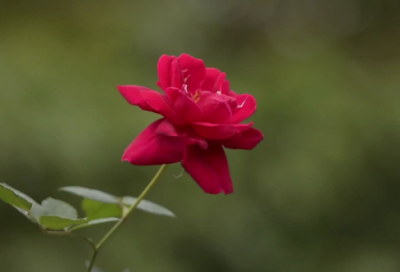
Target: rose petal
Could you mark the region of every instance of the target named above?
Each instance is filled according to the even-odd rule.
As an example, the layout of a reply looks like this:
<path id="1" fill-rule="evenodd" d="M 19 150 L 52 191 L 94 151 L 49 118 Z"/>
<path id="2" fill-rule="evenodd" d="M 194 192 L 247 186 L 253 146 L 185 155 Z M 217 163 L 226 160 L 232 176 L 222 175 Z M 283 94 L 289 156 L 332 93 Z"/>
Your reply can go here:
<path id="1" fill-rule="evenodd" d="M 183 140 L 179 137 L 175 137 L 167 136 L 162 134 L 156 133 L 158 127 L 165 119 L 163 118 L 156 121 L 151 124 L 135 138 L 135 139 L 126 149 L 123 155 L 122 161 L 128 161 L 132 164 L 137 165 L 156 165 L 176 163 L 182 160 L 184 144 Z"/>
<path id="2" fill-rule="evenodd" d="M 177 59 L 174 56 L 162 55 L 159 60 L 158 62 L 157 69 L 159 80 L 156 84 L 163 90 L 170 86 L 170 76 L 171 64 L 174 59 Z"/>
<path id="3" fill-rule="evenodd" d="M 185 122 L 177 114 L 173 108 L 167 96 L 155 91 L 145 87 L 133 85 L 126 85 L 117 87 L 123 97 L 132 105 L 137 105 L 142 109 L 148 111 L 154 112 L 162 115 L 169 120 L 175 124 L 182 124 Z"/>
<path id="4" fill-rule="evenodd" d="M 179 136 L 178 132 L 175 126 L 170 122 L 166 119 L 164 119 L 158 126 L 156 130 L 156 133 L 161 134 L 168 136 L 175 137 Z"/>
<path id="5" fill-rule="evenodd" d="M 231 103 L 230 99 L 236 103 L 236 100 L 227 96 L 209 92 L 207 91 L 201 91 L 197 104 L 201 109 L 203 113 L 203 117 L 202 121 L 217 124 L 226 123 L 230 122 L 232 116 L 232 112 L 230 104 Z"/>
<path id="6" fill-rule="evenodd" d="M 171 66 L 170 77 L 170 86 L 167 87 L 172 87 L 176 88 L 181 89 L 182 86 L 184 82 L 183 79 L 183 75 L 182 70 L 179 63 L 179 59 L 174 59 L 172 62 Z"/>
<path id="7" fill-rule="evenodd" d="M 222 145 L 209 145 L 208 149 L 202 149 L 196 145 L 189 145 L 185 147 L 182 165 L 184 168 L 205 192 L 211 194 L 220 194 L 223 190 L 225 194 L 233 193 L 233 186 L 229 170 L 228 162 Z"/>
<path id="8" fill-rule="evenodd" d="M 213 92 L 214 86 L 217 79 L 221 73 L 221 71 L 215 68 L 206 68 L 206 74 L 205 79 L 202 85 L 202 90 L 207 90 L 205 91 Z"/>
<path id="9" fill-rule="evenodd" d="M 229 138 L 236 134 L 238 134 L 242 131 L 249 129 L 254 123 L 246 124 L 214 124 L 202 122 L 196 122 L 191 124 L 192 127 L 197 134 L 201 137 L 208 140 L 221 140 Z"/>
<path id="10" fill-rule="evenodd" d="M 214 85 L 213 90 L 215 92 L 221 91 L 222 93 L 222 90 L 221 90 L 223 82 L 225 81 L 226 75 L 225 73 L 221 73 L 217 79 Z"/>
<path id="11" fill-rule="evenodd" d="M 251 95 L 247 94 L 243 94 L 241 95 L 237 95 L 236 97 L 238 104 L 238 105 L 232 116 L 231 123 L 239 123 L 243 121 L 253 115 L 256 110 L 257 104 L 255 98 Z"/>
<path id="12" fill-rule="evenodd" d="M 260 131 L 254 128 L 250 128 L 238 134 L 237 134 L 230 138 L 225 140 L 220 141 L 220 142 L 224 147 L 232 149 L 241 149 L 250 150 L 256 147 L 264 137 L 263 133 Z"/>
<path id="13" fill-rule="evenodd" d="M 175 88 L 167 88 L 165 91 L 168 97 L 172 103 L 174 108 L 179 116 L 180 116 L 187 122 L 194 122 L 202 120 L 202 111 L 192 98 L 191 98 L 183 91 L 179 89 Z"/>
<path id="14" fill-rule="evenodd" d="M 184 140 L 186 145 L 198 144 L 201 148 L 206 149 L 208 148 L 208 142 L 195 134 L 196 133 L 186 133 L 181 135 L 183 139 Z"/>
<path id="15" fill-rule="evenodd" d="M 142 94 L 144 92 L 156 92 L 146 87 L 145 87 L 133 85 L 125 85 L 121 86 L 117 86 L 118 89 L 121 95 L 126 99 L 129 104 L 138 106 L 142 109 L 148 111 L 155 112 L 157 113 L 154 109 L 147 104 L 146 99 Z"/>
<path id="16" fill-rule="evenodd" d="M 205 79 L 202 85 L 202 90 L 204 90 L 209 91 L 214 93 L 218 91 L 222 91 L 222 86 L 224 81 L 226 77 L 226 74 L 215 68 L 206 68 L 206 74 Z"/>
<path id="17" fill-rule="evenodd" d="M 208 147 L 208 142 L 197 135 L 196 134 L 191 127 L 185 126 L 175 126 L 167 120 L 166 119 L 162 122 L 161 122 L 156 131 L 156 132 L 164 135 L 171 136 L 175 137 L 178 136 L 182 138 L 186 145 L 196 144 L 200 145 L 204 150 Z"/>
<path id="18" fill-rule="evenodd" d="M 204 139 L 197 135 L 193 129 L 191 127 L 187 126 L 182 126 L 178 128 L 178 129 L 181 136 L 185 142 L 186 146 L 187 145 L 197 144 L 204 149 L 207 149 L 208 147 L 208 142 Z"/>
<path id="19" fill-rule="evenodd" d="M 187 54 L 183 54 L 179 56 L 179 63 L 183 76 L 184 82 L 188 87 L 188 91 L 194 94 L 196 90 L 200 89 L 201 86 L 205 78 L 206 70 L 203 60 L 195 58 Z"/>
<path id="20" fill-rule="evenodd" d="M 227 95 L 232 97 L 236 97 L 236 93 L 234 93 L 234 92 L 230 90 L 230 82 L 228 80 L 224 80 L 222 83 L 221 90 L 222 94 Z"/>

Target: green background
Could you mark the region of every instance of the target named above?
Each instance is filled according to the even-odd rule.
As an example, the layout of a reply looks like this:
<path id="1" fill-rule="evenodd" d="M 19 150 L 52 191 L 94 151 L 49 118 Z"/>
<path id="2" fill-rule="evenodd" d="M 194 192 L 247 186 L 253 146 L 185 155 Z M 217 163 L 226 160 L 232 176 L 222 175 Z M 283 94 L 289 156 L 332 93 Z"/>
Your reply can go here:
<path id="1" fill-rule="evenodd" d="M 182 172 L 179 165 L 173 165 L 147 198 L 176 212 L 177 219 L 136 212 L 101 251 L 97 264 L 107 272 L 118 272 L 128 267 L 135 271 L 182 271 L 355 272 L 400 272 L 400 90 L 400 6 L 397 0 L 245 0 L 173 0 L 55 1 L 1 0 L 0 5 L 0 182 L 5 182 L 28 194 L 38 201 L 50 196 L 68 201 L 79 207 L 79 198 L 56 191 L 58 187 L 75 185 L 99 189 L 117 195 L 138 195 L 156 171 L 158 167 L 137 167 L 120 161 L 124 148 L 157 116 L 129 105 L 118 93 L 115 85 L 134 84 L 156 88 L 156 63 L 162 54 L 178 55 L 184 52 L 205 60 L 207 66 L 217 67 L 227 73 L 232 89 L 239 93 L 252 93 L 258 101 L 257 113 L 250 119 L 265 133 L 265 140 L 253 151 L 227 151 L 236 192 L 229 196 L 205 194 L 187 174 L 178 179 L 172 177 Z M 56 272 L 84 271 L 84 262 L 91 256 L 90 247 L 77 239 L 46 236 L 8 205 L 0 202 L 0 272 Z M 97 240 L 111 225 L 107 225 L 81 231 Z"/>

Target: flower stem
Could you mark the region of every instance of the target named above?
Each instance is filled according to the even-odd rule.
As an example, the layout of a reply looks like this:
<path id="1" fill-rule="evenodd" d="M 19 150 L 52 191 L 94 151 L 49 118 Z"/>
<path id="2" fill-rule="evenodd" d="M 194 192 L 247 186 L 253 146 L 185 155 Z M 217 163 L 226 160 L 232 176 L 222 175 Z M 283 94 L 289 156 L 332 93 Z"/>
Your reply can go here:
<path id="1" fill-rule="evenodd" d="M 150 182 L 137 199 L 135 203 L 125 212 L 124 210 L 121 218 L 109 231 L 94 248 L 94 252 L 91 260 L 88 267 L 88 272 L 92 272 L 91 271 L 94 265 L 98 252 L 100 249 L 105 243 L 114 233 L 126 220 L 132 212 L 136 209 L 139 204 L 148 193 L 154 185 L 156 182 L 161 176 L 165 170 L 167 166 L 166 164 L 165 164 L 161 166 L 156 174 Z"/>

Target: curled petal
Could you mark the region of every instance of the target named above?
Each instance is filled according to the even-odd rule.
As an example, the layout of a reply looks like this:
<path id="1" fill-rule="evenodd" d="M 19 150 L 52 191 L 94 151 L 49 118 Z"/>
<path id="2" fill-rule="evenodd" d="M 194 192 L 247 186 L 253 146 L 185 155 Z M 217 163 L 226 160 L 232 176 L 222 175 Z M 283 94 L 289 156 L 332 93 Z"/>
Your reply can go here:
<path id="1" fill-rule="evenodd" d="M 202 111 L 192 98 L 191 98 L 182 90 L 175 88 L 167 88 L 165 91 L 178 115 L 182 117 L 186 122 L 194 122 L 198 121 L 202 119 Z"/>
<path id="2" fill-rule="evenodd" d="M 171 81 L 170 75 L 171 65 L 173 60 L 177 58 L 173 56 L 163 55 L 162 55 L 159 60 L 158 62 L 157 69 L 159 80 L 156 84 L 163 90 L 170 86 L 170 79 Z"/>
<path id="3" fill-rule="evenodd" d="M 237 95 L 236 97 L 238 104 L 237 108 L 234 111 L 232 116 L 231 123 L 239 123 L 243 121 L 253 115 L 256 110 L 257 104 L 255 99 L 252 95 L 246 94 L 242 94 L 244 95 Z"/>
<path id="4" fill-rule="evenodd" d="M 181 135 L 183 139 L 184 140 L 186 145 L 198 144 L 201 148 L 206 149 L 208 148 L 208 142 L 200 137 L 193 133 L 186 133 L 188 134 L 183 134 Z"/>
<path id="5" fill-rule="evenodd" d="M 170 77 L 170 85 L 167 87 L 172 87 L 180 89 L 182 86 L 184 82 L 183 81 L 183 74 L 179 63 L 179 59 L 174 59 L 172 62 L 171 66 Z M 164 90 L 165 92 L 165 89 Z"/>
<path id="6" fill-rule="evenodd" d="M 206 68 L 206 76 L 204 81 L 202 85 L 202 90 L 204 90 L 209 91 L 214 93 L 218 91 L 222 91 L 222 87 L 224 80 L 225 82 L 226 74 L 215 68 Z"/>
<path id="7" fill-rule="evenodd" d="M 221 89 L 222 94 L 227 95 L 232 97 L 236 97 L 236 93 L 230 90 L 230 82 L 227 80 L 225 80 L 222 82 Z"/>
<path id="8" fill-rule="evenodd" d="M 197 59 L 187 54 L 183 54 L 179 56 L 179 63 L 183 77 L 184 84 L 187 84 L 189 92 L 193 93 L 200 88 L 205 78 L 206 72 L 205 64 L 202 59 Z"/>
<path id="9" fill-rule="evenodd" d="M 183 156 L 184 142 L 180 137 L 167 136 L 156 132 L 159 125 L 166 119 L 162 118 L 154 122 L 138 135 L 134 141 L 127 147 L 123 155 L 122 161 L 128 161 L 132 164 L 137 165 L 156 165 L 176 163 L 182 160 Z"/>
<path id="10" fill-rule="evenodd" d="M 175 126 L 170 122 L 166 119 L 163 119 L 159 124 L 157 128 L 156 129 L 156 133 L 168 136 L 175 137 L 179 136 L 179 134 Z"/>
<path id="11" fill-rule="evenodd" d="M 235 107 L 237 105 L 236 100 L 230 97 L 223 95 L 206 91 L 202 91 L 200 94 L 199 99 L 197 103 L 201 109 L 203 113 L 203 117 L 202 122 L 219 123 L 229 123 L 231 119 L 232 115 L 231 103 L 235 103 Z"/>
<path id="12" fill-rule="evenodd" d="M 254 148 L 263 140 L 264 136 L 262 132 L 254 128 L 250 128 L 238 134 L 237 134 L 230 138 L 219 142 L 224 146 L 224 147 L 232 149 L 240 149 L 251 150 Z"/>
<path id="13" fill-rule="evenodd" d="M 191 127 L 186 126 L 180 128 L 180 134 L 183 139 L 184 140 L 186 145 L 189 145 L 198 144 L 201 148 L 206 149 L 208 148 L 208 142 L 204 139 L 197 135 Z"/>
<path id="14" fill-rule="evenodd" d="M 206 74 L 205 79 L 202 85 L 202 90 L 207 90 L 205 91 L 213 92 L 215 83 L 221 73 L 221 71 L 215 68 L 206 68 Z"/>
<path id="15" fill-rule="evenodd" d="M 210 140 L 220 140 L 232 137 L 234 135 L 239 132 L 239 131 L 232 126 L 233 125 L 225 124 L 215 124 L 200 122 L 196 122 L 198 123 L 192 123 L 191 125 L 197 134 L 201 137 Z"/>
<path id="16" fill-rule="evenodd" d="M 177 114 L 173 108 L 167 96 L 153 90 L 149 89 L 145 87 L 133 85 L 125 85 L 123 86 L 118 86 L 118 89 L 122 96 L 132 105 L 138 106 L 142 109 L 148 111 L 154 112 L 160 114 L 172 122 L 176 124 L 182 124 L 185 122 Z"/>
<path id="17" fill-rule="evenodd" d="M 120 93 L 127 101 L 129 103 L 132 105 L 138 106 L 143 110 L 154 112 L 157 112 L 146 102 L 146 97 L 142 95 L 145 92 L 156 92 L 146 87 L 145 87 L 133 85 L 124 85 L 122 86 L 117 86 L 118 89 Z"/>
<path id="18" fill-rule="evenodd" d="M 242 131 L 249 129 L 254 123 L 246 124 L 214 124 L 202 122 L 191 123 L 192 127 L 197 134 L 201 137 L 208 140 L 221 140 L 229 138 L 236 134 L 238 134 Z"/>
<path id="19" fill-rule="evenodd" d="M 185 147 L 182 164 L 185 169 L 205 192 L 211 194 L 218 194 L 222 192 L 228 194 L 233 192 L 233 186 L 229 170 L 228 162 L 222 146 L 214 144 L 208 147 L 208 149 L 203 149 L 196 145 L 189 145 Z"/>
<path id="20" fill-rule="evenodd" d="M 241 132 L 245 131 L 251 128 L 254 124 L 254 122 L 251 122 L 247 124 L 232 124 L 235 128 Z"/>
<path id="21" fill-rule="evenodd" d="M 221 73 L 219 77 L 217 79 L 214 85 L 214 92 L 216 92 L 221 91 L 222 93 L 222 85 L 225 80 L 226 76 L 226 74 L 225 73 Z"/>
<path id="22" fill-rule="evenodd" d="M 184 142 L 186 145 L 197 144 L 203 148 L 203 149 L 207 149 L 208 145 L 207 141 L 198 136 L 190 127 L 184 126 L 175 126 L 167 120 L 165 118 L 164 121 L 160 123 L 160 124 L 157 129 L 157 133 L 169 136 L 176 137 L 181 137 Z"/>

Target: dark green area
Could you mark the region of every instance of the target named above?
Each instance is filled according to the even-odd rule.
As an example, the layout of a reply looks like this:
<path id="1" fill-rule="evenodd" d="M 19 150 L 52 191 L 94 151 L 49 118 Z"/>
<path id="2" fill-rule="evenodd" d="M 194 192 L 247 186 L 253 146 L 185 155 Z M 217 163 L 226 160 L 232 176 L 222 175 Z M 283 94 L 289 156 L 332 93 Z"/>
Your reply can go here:
<path id="1" fill-rule="evenodd" d="M 400 5 L 394 0 L 247 0 L 178 0 L 54 1 L 0 0 L 0 181 L 20 190 L 39 202 L 49 196 L 79 206 L 82 199 L 56 190 L 64 186 L 79 186 L 98 189 L 116 196 L 137 196 L 156 172 L 157 167 L 137 167 L 121 162 L 122 153 L 131 140 L 158 116 L 128 105 L 118 93 L 115 85 L 134 84 L 156 88 L 156 63 L 161 54 L 189 53 L 226 72 L 233 91 L 252 94 L 258 99 L 258 111 L 251 119 L 265 134 L 265 140 L 253 151 L 227 151 L 236 192 L 228 196 L 208 196 L 185 174 L 176 180 L 181 171 L 180 165 L 170 167 L 147 199 L 166 207 L 177 215 L 177 219 L 136 212 L 99 253 L 97 265 L 106 271 L 121 271 L 128 266 L 132 271 L 211 272 L 267 271 L 272 272 L 400 272 L 400 106 Z M 0 272 L 59 272 L 84 271 L 84 261 L 91 257 L 90 247 L 80 240 L 42 235 L 22 214 L 0 201 Z M 90 235 L 97 241 L 110 227 L 111 223 L 76 231 Z"/>

